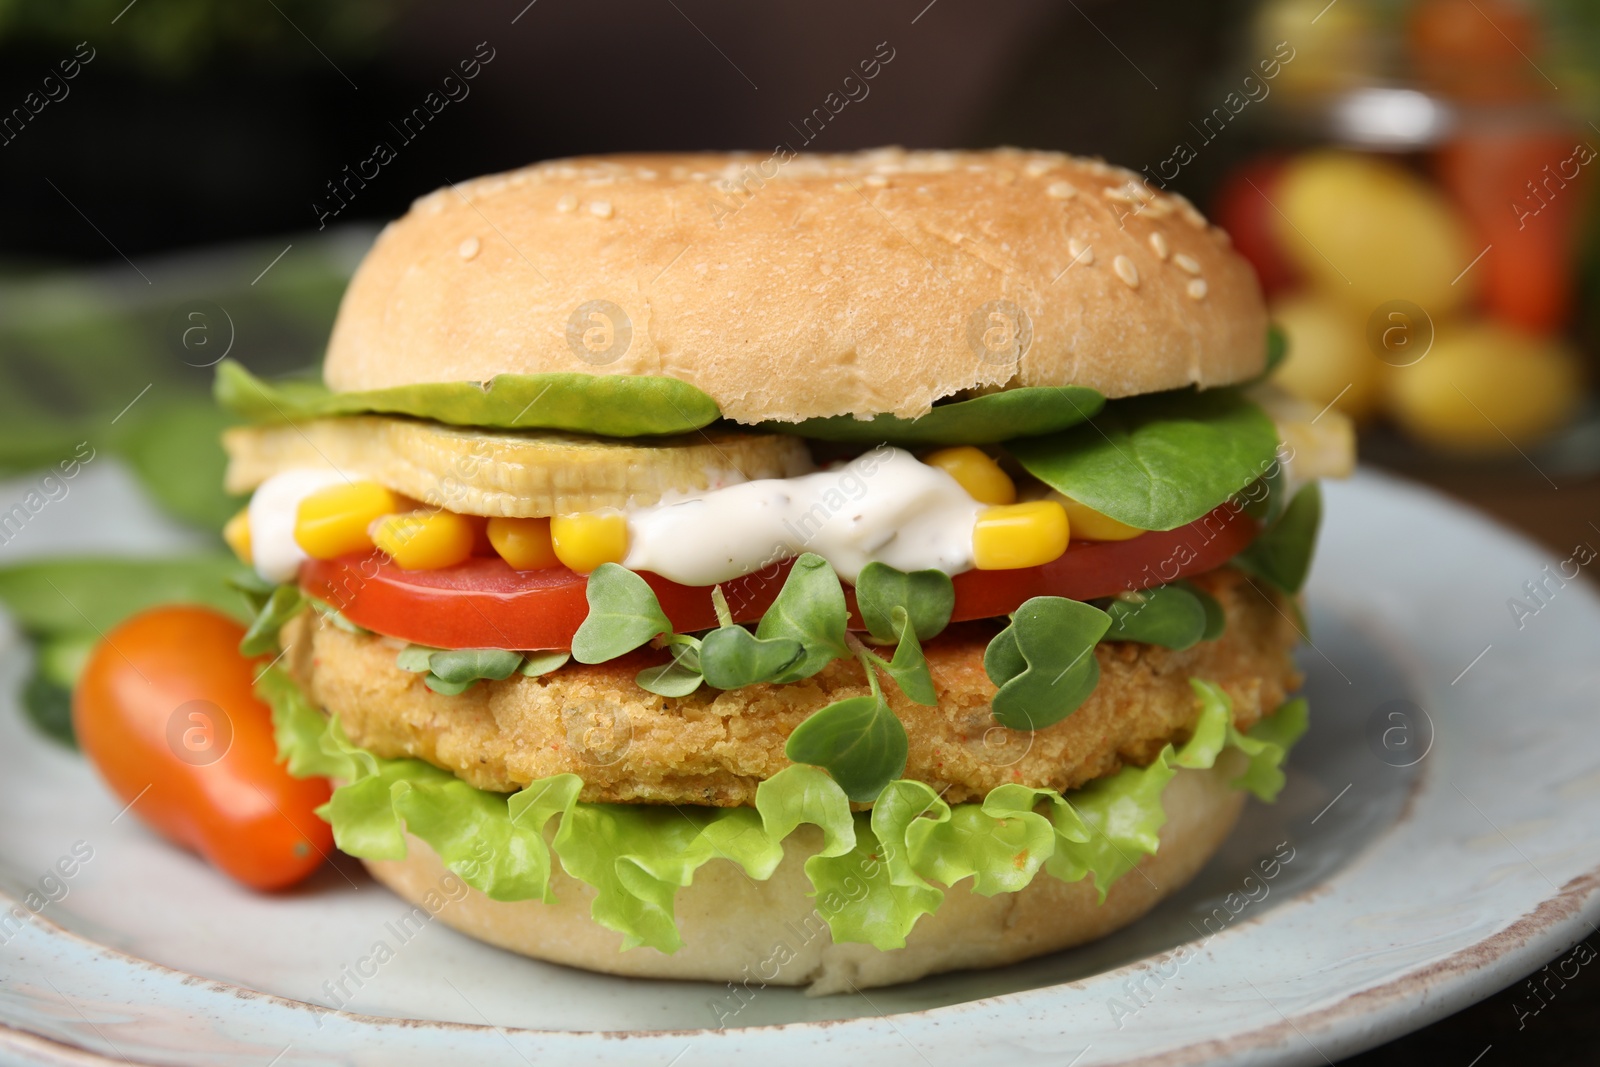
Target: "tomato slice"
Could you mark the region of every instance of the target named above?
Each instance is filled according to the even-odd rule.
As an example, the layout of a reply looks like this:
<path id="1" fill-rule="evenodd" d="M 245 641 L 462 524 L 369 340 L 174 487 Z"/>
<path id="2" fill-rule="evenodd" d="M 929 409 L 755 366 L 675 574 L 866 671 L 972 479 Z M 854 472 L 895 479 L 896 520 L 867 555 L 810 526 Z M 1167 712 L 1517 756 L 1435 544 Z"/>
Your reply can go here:
<path id="1" fill-rule="evenodd" d="M 330 561 L 310 561 L 303 565 L 299 579 L 303 591 L 338 608 L 349 621 L 378 633 L 437 648 L 497 648 L 519 650 L 567 648 L 587 613 L 586 577 L 563 567 L 517 572 L 498 558 L 476 557 L 459 566 L 438 570 L 405 571 L 376 553 Z M 1008 615 L 1030 597 L 1047 595 L 1087 600 L 1161 584 L 1218 567 L 1251 543 L 1259 526 L 1249 517 L 1225 504 L 1202 519 L 1173 531 L 1153 532 L 1122 542 L 1074 542 L 1061 557 L 1044 566 L 1004 571 L 968 571 L 955 577 L 955 621 Z M 708 587 L 690 587 L 644 572 L 676 632 L 693 632 L 718 625 Z M 780 590 L 791 564 L 787 561 L 721 585 L 736 621 L 758 621 Z M 853 628 L 862 628 L 848 586 Z"/>

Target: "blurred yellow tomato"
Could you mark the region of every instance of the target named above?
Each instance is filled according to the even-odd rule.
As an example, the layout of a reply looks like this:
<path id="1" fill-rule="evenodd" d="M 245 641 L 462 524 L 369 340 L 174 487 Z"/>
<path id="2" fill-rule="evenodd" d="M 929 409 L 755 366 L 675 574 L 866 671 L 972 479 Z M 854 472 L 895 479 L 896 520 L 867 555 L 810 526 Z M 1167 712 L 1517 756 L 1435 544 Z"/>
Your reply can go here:
<path id="1" fill-rule="evenodd" d="M 1462 274 L 1476 253 L 1457 214 L 1437 190 L 1395 163 L 1338 151 L 1317 151 L 1290 161 L 1281 179 L 1277 204 L 1281 212 L 1279 236 L 1291 259 L 1318 288 L 1346 302 L 1366 314 L 1387 301 L 1402 299 L 1417 303 L 1437 322 L 1471 296 L 1473 273 Z"/>
<path id="2" fill-rule="evenodd" d="M 1320 94 L 1371 82 L 1377 73 L 1380 39 L 1368 0 L 1346 0 L 1332 5 L 1325 0 L 1270 0 L 1257 11 L 1252 43 L 1258 55 L 1283 61 L 1277 85 L 1287 93 Z"/>
<path id="3" fill-rule="evenodd" d="M 1534 337 L 1493 323 L 1479 323 L 1441 330 L 1427 356 L 1412 366 L 1388 369 L 1383 378 L 1387 409 L 1403 428 L 1424 443 L 1459 452 L 1490 453 L 1531 445 L 1560 427 L 1573 415 L 1582 398 L 1582 379 L 1576 355 L 1558 339 Z"/>
<path id="4" fill-rule="evenodd" d="M 1281 327 L 1288 339 L 1287 355 L 1273 379 L 1290 393 L 1320 408 L 1330 403 L 1356 419 L 1372 411 L 1377 399 L 1379 362 L 1366 343 L 1364 323 L 1359 315 L 1343 304 L 1319 295 L 1299 294 L 1274 303 L 1269 317 Z"/>

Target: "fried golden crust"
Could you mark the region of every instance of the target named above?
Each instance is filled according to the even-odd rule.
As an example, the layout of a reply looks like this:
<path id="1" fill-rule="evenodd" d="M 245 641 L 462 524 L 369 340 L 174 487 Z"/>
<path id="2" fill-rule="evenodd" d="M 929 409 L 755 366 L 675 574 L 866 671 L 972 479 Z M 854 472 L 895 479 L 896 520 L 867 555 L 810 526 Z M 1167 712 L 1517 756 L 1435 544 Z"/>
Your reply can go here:
<path id="1" fill-rule="evenodd" d="M 486 790 L 513 791 L 538 778 L 571 771 L 584 778 L 584 801 L 752 805 L 757 785 L 789 764 L 782 751 L 788 735 L 807 716 L 830 702 L 869 692 L 859 664 L 838 660 L 813 677 L 788 686 L 760 685 L 725 692 L 704 688 L 687 698 L 662 698 L 638 688 L 633 676 L 660 657 L 646 650 L 600 665 L 569 664 L 546 676 L 479 683 L 459 696 L 437 695 L 395 664 L 397 641 L 370 635 L 355 635 L 302 615 L 285 632 L 289 669 L 315 702 L 338 716 L 351 741 L 385 757 L 420 757 Z M 983 669 L 983 653 L 999 622 L 954 624 L 924 649 L 939 698 L 937 708 L 913 704 L 886 685 L 892 707 L 906 727 L 911 747 L 904 777 L 925 781 L 951 802 L 979 799 L 1003 783 L 1068 790 L 1130 764 L 1147 764 L 1169 740 L 1183 740 L 1199 712 L 1188 679 L 1196 676 L 1220 684 L 1233 700 L 1236 725 L 1244 730 L 1277 707 L 1300 682 L 1290 654 L 1299 638 L 1280 601 L 1227 568 L 1195 579 L 1221 601 L 1229 621 L 1224 636 L 1180 652 L 1125 642 L 1105 642 L 1096 649 L 1102 675 L 1096 691 L 1067 719 L 1031 734 L 997 727 L 989 709 L 995 688 Z"/>

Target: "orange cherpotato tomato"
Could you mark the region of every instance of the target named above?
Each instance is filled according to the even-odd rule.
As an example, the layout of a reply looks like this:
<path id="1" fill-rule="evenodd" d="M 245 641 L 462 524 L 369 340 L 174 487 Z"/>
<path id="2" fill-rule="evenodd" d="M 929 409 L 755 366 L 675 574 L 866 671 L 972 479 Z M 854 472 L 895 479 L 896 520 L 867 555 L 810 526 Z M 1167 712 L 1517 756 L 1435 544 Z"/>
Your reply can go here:
<path id="1" fill-rule="evenodd" d="M 141 612 L 112 629 L 91 653 L 73 697 L 73 722 L 79 744 L 114 793 L 130 806 L 131 813 L 172 841 L 190 849 L 239 882 L 260 890 L 282 889 L 303 879 L 321 864 L 332 846 L 331 828 L 313 811 L 331 796 L 326 779 L 294 779 L 278 761 L 270 710 L 253 692 L 253 680 L 261 664 L 238 653 L 243 628 L 223 614 L 198 606 L 169 606 Z"/>

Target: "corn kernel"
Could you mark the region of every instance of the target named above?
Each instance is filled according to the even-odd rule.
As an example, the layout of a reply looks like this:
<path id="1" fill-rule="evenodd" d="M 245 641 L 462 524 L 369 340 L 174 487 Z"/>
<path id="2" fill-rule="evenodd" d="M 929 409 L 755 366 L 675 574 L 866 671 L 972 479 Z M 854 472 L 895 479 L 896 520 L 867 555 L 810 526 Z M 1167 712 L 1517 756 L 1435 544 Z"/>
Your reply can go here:
<path id="1" fill-rule="evenodd" d="M 450 567 L 465 561 L 471 555 L 477 527 L 473 518 L 441 510 L 386 515 L 372 523 L 372 538 L 377 548 L 386 554 L 400 567 L 407 570 L 430 570 Z"/>
<path id="2" fill-rule="evenodd" d="M 1013 481 L 990 456 L 974 446 L 960 446 L 937 450 L 923 457 L 922 462 L 943 470 L 950 474 L 972 498 L 984 504 L 1007 505 L 1016 501 L 1016 491 Z"/>
<path id="3" fill-rule="evenodd" d="M 225 525 L 222 531 L 222 537 L 241 562 L 249 565 L 252 561 L 252 546 L 248 512 L 248 507 L 237 512 Z"/>
<path id="4" fill-rule="evenodd" d="M 552 541 L 550 518 L 519 518 L 498 517 L 488 520 L 487 535 L 494 551 L 515 570 L 533 570 L 554 567 L 559 563 Z"/>
<path id="5" fill-rule="evenodd" d="M 1017 569 L 1042 565 L 1056 559 L 1066 551 L 1069 537 L 1069 522 L 1064 508 L 1054 499 L 988 507 L 979 514 L 973 529 L 973 547 L 975 567 L 985 570 Z"/>
<path id="6" fill-rule="evenodd" d="M 553 551 L 562 564 L 579 573 L 588 573 L 607 561 L 621 563 L 628 553 L 629 537 L 626 516 L 618 510 L 608 510 L 553 517 L 550 522 Z"/>
<path id="7" fill-rule="evenodd" d="M 1065 509 L 1073 536 L 1081 540 L 1094 541 L 1119 541 L 1131 539 L 1147 532 L 1136 527 L 1130 526 L 1058 493 L 1052 493 L 1051 499 L 1057 500 Z"/>
<path id="8" fill-rule="evenodd" d="M 313 559 L 330 559 L 371 549 L 373 544 L 368 528 L 378 519 L 401 509 L 400 497 L 375 482 L 356 482 L 329 486 L 306 496 L 297 509 L 294 536 L 296 543 Z"/>

